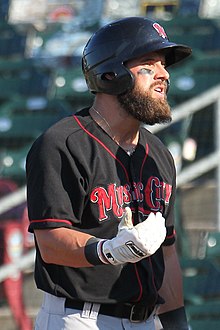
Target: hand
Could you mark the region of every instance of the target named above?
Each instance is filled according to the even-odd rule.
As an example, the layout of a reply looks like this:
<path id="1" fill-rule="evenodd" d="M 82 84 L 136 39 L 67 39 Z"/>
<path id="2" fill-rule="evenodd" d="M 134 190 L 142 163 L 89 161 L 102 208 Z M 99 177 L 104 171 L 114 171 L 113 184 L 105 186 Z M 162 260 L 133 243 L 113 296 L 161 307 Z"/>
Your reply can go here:
<path id="1" fill-rule="evenodd" d="M 134 263 L 155 253 L 157 249 L 161 246 L 165 238 L 166 234 L 165 220 L 160 212 L 158 212 L 155 214 L 152 212 L 145 221 L 134 226 L 132 222 L 132 213 L 130 208 L 126 206 L 124 215 L 118 227 L 118 231 L 117 236 L 109 240 L 102 240 L 98 243 L 97 247 L 97 251 L 100 259 L 105 263 L 110 263 L 114 265 L 122 264 L 129 262 Z"/>

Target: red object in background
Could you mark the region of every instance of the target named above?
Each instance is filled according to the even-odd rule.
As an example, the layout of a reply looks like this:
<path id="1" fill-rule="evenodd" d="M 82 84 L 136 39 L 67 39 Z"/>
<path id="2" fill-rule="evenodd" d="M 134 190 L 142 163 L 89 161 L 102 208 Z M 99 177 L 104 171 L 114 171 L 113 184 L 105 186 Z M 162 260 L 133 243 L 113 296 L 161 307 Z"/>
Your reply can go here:
<path id="1" fill-rule="evenodd" d="M 20 330 L 32 330 L 32 323 L 25 310 L 23 298 L 23 276 L 21 271 L 16 271 L 12 277 L 6 279 L 3 283 L 4 294 L 11 309 L 14 319 Z M 22 255 L 24 242 L 23 231 L 22 225 L 14 220 L 7 220 L 0 223 L 0 229 L 2 232 L 3 252 L 3 264 L 7 264 L 13 262 Z"/>
<path id="2" fill-rule="evenodd" d="M 0 215 L 0 250 L 3 250 L 0 254 L 0 264 L 8 264 L 17 260 L 23 253 L 27 246 L 26 244 L 27 222 L 26 206 L 25 204 L 2 215 Z M 2 284 L 5 296 L 7 300 L 14 318 L 19 330 L 32 330 L 32 322 L 26 312 L 23 297 L 23 275 L 21 271 L 16 271 L 11 277 L 6 279 Z M 17 187 L 14 183 L 7 180 L 0 180 L 0 196 L 6 195 L 11 192 L 15 191 Z"/>
<path id="3" fill-rule="evenodd" d="M 63 5 L 64 6 L 59 6 L 52 11 L 49 15 L 49 19 L 52 21 L 69 20 L 73 18 L 75 14 L 74 11 L 74 10 L 71 6 Z"/>

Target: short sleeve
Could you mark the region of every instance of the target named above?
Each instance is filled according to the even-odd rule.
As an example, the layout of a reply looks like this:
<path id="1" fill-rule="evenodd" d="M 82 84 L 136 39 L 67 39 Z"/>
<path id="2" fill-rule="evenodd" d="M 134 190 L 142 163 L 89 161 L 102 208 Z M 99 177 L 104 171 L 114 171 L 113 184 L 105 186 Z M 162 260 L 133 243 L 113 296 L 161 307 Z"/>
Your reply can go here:
<path id="1" fill-rule="evenodd" d="M 28 154 L 26 163 L 27 181 L 27 199 L 29 219 L 30 221 L 29 230 L 31 233 L 35 229 L 66 227 L 72 228 L 75 224 L 79 223 L 80 215 L 79 211 L 82 207 L 86 195 L 85 188 L 85 179 L 81 174 L 68 148 L 68 144 L 66 138 L 60 137 L 49 131 L 36 140 Z"/>

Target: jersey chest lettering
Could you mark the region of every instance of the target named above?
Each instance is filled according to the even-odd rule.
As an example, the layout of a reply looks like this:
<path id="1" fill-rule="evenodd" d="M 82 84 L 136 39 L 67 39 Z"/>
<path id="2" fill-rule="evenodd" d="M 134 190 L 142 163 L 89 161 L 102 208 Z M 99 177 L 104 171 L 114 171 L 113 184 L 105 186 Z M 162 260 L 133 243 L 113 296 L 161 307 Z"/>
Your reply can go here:
<path id="1" fill-rule="evenodd" d="M 131 185 L 127 184 L 123 186 L 118 186 L 114 183 L 109 185 L 107 189 L 103 187 L 96 187 L 92 192 L 90 196 L 91 203 L 97 203 L 99 210 L 99 221 L 102 221 L 108 219 L 107 213 L 111 210 L 116 217 L 121 218 L 123 215 L 123 208 L 124 204 L 132 204 L 132 202 L 138 202 L 139 207 L 139 211 L 147 214 L 152 211 L 159 211 L 163 212 L 164 206 L 168 205 L 171 196 L 172 190 L 172 186 L 162 181 L 157 177 L 151 176 L 148 180 L 145 186 L 140 182 L 135 182 Z"/>

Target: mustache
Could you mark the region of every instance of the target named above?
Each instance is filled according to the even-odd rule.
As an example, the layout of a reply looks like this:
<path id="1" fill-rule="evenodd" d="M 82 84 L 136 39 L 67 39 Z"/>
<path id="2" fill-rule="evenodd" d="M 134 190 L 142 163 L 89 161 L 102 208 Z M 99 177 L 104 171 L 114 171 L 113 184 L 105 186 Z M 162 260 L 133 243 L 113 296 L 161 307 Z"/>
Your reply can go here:
<path id="1" fill-rule="evenodd" d="M 158 78 L 158 80 L 151 84 L 150 89 L 152 89 L 157 86 L 159 85 L 164 87 L 165 92 L 168 93 L 169 88 L 170 84 L 170 80 L 169 79 L 167 80 L 159 80 Z"/>

